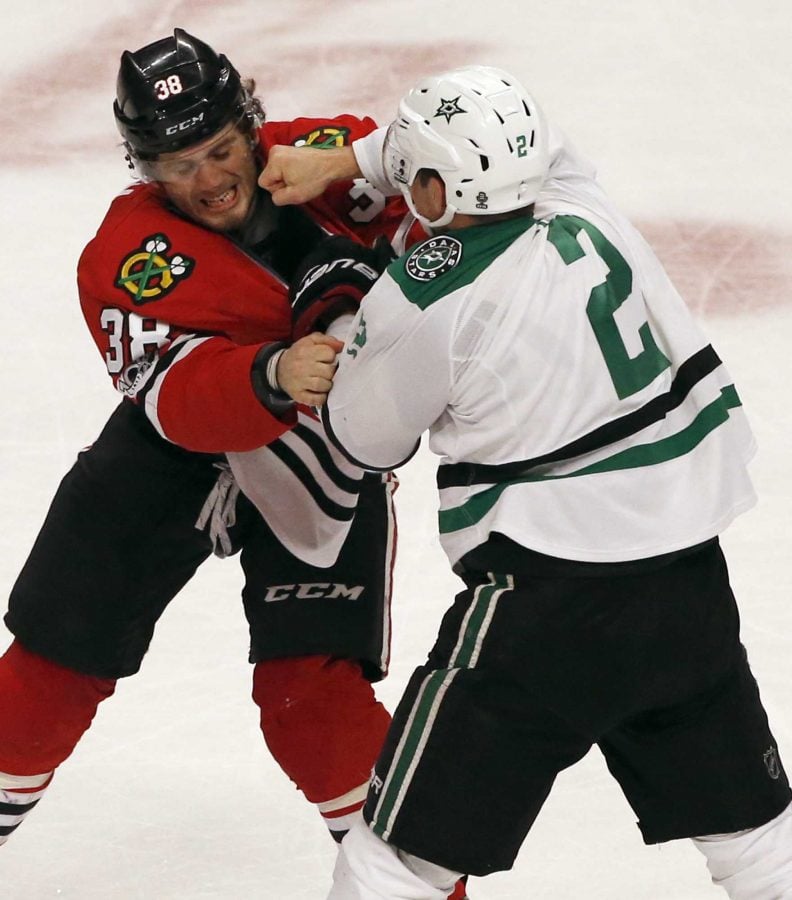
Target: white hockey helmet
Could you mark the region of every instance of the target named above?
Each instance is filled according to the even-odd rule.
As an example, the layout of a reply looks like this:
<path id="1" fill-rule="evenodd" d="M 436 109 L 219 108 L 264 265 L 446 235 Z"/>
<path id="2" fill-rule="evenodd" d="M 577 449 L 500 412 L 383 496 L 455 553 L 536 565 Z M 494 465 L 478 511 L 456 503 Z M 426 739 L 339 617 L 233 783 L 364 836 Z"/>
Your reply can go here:
<path id="1" fill-rule="evenodd" d="M 384 148 L 385 171 L 394 186 L 401 189 L 413 213 L 425 227 L 436 229 L 448 224 L 456 213 L 483 215 L 506 212 L 535 203 L 549 167 L 547 126 L 537 103 L 514 77 L 500 69 L 481 66 L 469 66 L 424 79 L 400 101 L 398 116 L 389 129 Z M 409 189 L 420 169 L 436 169 L 446 186 L 446 210 L 440 218 L 430 222 L 415 210 Z"/>

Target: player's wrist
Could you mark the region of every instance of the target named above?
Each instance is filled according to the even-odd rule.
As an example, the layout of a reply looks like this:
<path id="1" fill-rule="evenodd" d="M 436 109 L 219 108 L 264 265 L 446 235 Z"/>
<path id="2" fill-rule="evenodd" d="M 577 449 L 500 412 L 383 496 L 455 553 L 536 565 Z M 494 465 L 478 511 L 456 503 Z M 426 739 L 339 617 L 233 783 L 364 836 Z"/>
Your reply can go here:
<path id="1" fill-rule="evenodd" d="M 362 177 L 362 173 L 356 156 L 351 145 L 321 151 L 327 163 L 326 171 L 331 181 L 346 180 Z"/>
<path id="2" fill-rule="evenodd" d="M 290 395 L 280 387 L 277 375 L 278 364 L 283 354 L 289 346 L 287 342 L 273 342 L 262 346 L 254 358 L 251 370 L 251 384 L 254 392 L 260 403 L 274 415 L 280 418 L 290 411 L 294 405 L 294 401 Z"/>

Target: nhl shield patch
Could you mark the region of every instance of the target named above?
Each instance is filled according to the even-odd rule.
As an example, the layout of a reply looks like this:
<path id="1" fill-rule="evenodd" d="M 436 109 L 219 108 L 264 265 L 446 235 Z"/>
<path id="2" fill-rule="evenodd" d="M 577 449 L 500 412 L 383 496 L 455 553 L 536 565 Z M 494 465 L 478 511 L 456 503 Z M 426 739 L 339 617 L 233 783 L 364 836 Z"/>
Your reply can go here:
<path id="1" fill-rule="evenodd" d="M 764 764 L 771 779 L 778 780 L 781 774 L 781 765 L 777 750 L 775 746 L 771 746 L 763 755 Z"/>
<path id="2" fill-rule="evenodd" d="M 456 238 L 446 235 L 441 235 L 424 241 L 415 248 L 405 262 L 405 270 L 408 276 L 419 282 L 429 282 L 458 265 L 462 257 L 462 243 Z"/>

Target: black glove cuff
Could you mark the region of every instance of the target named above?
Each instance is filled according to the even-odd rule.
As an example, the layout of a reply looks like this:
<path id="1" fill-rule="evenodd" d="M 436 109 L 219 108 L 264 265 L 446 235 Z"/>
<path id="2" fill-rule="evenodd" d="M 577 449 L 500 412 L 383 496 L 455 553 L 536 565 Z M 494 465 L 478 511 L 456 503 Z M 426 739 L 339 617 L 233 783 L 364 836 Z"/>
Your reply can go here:
<path id="1" fill-rule="evenodd" d="M 268 363 L 276 353 L 287 348 L 289 343 L 281 341 L 263 345 L 256 354 L 251 369 L 251 382 L 254 393 L 261 404 L 279 419 L 294 407 L 294 401 L 286 392 L 271 384 L 267 376 Z"/>

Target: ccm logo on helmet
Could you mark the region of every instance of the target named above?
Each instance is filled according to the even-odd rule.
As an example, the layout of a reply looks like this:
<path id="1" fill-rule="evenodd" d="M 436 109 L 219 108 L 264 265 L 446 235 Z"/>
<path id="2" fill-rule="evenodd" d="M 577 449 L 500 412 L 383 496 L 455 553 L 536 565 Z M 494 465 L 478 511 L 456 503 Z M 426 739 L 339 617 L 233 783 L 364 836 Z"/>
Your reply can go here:
<path id="1" fill-rule="evenodd" d="M 275 585 L 268 587 L 264 597 L 264 602 L 276 602 L 291 599 L 305 600 L 320 599 L 345 599 L 356 600 L 360 598 L 365 589 L 362 585 L 349 586 L 337 583 L 303 583 L 301 584 L 293 584 Z"/>
<path id="2" fill-rule="evenodd" d="M 165 130 L 166 135 L 170 136 L 190 129 L 196 125 L 200 124 L 204 119 L 204 111 L 199 114 L 191 117 L 176 124 L 167 127 Z"/>

